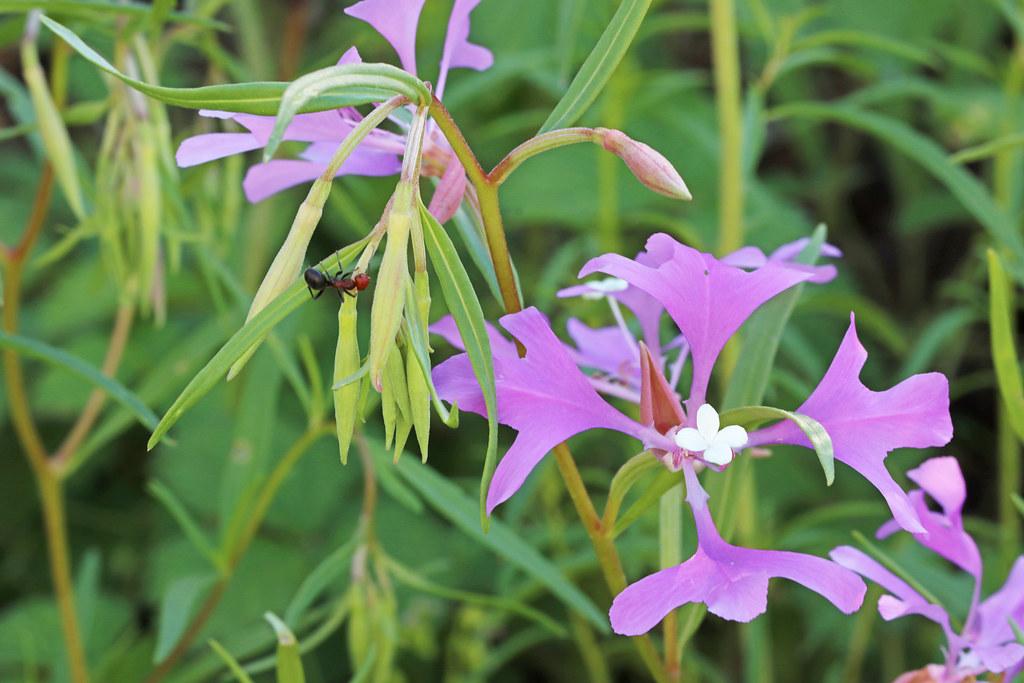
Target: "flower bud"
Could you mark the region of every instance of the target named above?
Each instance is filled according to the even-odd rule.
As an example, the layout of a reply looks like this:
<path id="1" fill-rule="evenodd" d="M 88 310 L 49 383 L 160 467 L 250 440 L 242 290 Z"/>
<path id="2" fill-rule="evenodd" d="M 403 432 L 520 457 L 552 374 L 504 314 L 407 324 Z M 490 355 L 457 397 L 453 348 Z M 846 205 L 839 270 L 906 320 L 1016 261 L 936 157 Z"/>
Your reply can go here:
<path id="1" fill-rule="evenodd" d="M 387 229 L 387 242 L 382 262 L 377 275 L 371 312 L 371 331 L 369 355 L 369 372 L 374 388 L 381 391 L 384 368 L 390 352 L 395 347 L 395 339 L 401 324 L 405 301 L 405 283 L 409 277 L 407 251 L 410 233 L 414 222 L 420 219 L 412 204 L 412 186 L 402 183 L 396 191 L 393 206 L 388 218 Z"/>
<path id="2" fill-rule="evenodd" d="M 357 307 L 354 301 L 341 304 L 338 315 L 339 331 L 337 342 L 334 369 L 334 379 L 336 383 L 358 372 L 360 365 L 360 354 L 357 330 Z M 362 381 L 354 381 L 346 384 L 340 388 L 333 391 L 337 435 L 342 465 L 347 463 L 347 457 L 357 417 L 362 412 L 358 409 Z"/>
<path id="3" fill-rule="evenodd" d="M 275 257 L 255 295 L 246 318 L 247 323 L 294 282 L 302 266 L 309 243 L 322 214 L 323 201 L 319 201 L 318 180 L 299 208 L 284 242 Z M 227 376 L 229 381 L 237 375 L 255 352 L 262 339 L 248 349 L 232 366 Z M 329 190 L 329 182 L 323 192 L 323 200 Z"/>
<path id="4" fill-rule="evenodd" d="M 604 148 L 620 157 L 626 164 L 637 179 L 648 188 L 660 194 L 676 199 L 691 200 L 692 196 L 682 178 L 669 161 L 661 154 L 649 146 L 632 139 L 620 131 L 603 128 L 594 129 L 596 139 Z"/>

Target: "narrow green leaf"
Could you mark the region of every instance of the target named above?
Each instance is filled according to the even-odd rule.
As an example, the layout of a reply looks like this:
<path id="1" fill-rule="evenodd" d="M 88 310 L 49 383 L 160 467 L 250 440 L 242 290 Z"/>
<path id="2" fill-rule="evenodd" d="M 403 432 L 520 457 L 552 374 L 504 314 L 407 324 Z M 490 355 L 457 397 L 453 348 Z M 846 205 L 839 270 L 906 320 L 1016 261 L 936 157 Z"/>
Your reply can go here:
<path id="1" fill-rule="evenodd" d="M 151 15 L 155 11 L 151 5 L 143 3 L 100 0 L 44 0 L 0 0 L 0 13 L 17 12 L 25 12 L 35 9 L 44 8 L 48 13 L 69 16 L 93 17 L 105 15 L 118 16 L 134 16 L 143 17 Z M 166 18 L 177 23 L 190 24 L 218 30 L 230 30 L 229 26 L 223 22 L 189 13 L 171 11 Z"/>
<path id="2" fill-rule="evenodd" d="M 251 678 L 242 668 L 235 658 L 216 640 L 210 639 L 208 644 L 229 669 L 238 683 L 253 683 Z"/>
<path id="3" fill-rule="evenodd" d="M 425 242 L 447 306 L 457 325 L 474 372 L 481 389 L 488 415 L 488 439 L 480 490 L 479 516 L 481 527 L 488 528 L 489 519 L 486 513 L 486 496 L 496 466 L 497 454 L 497 406 L 492 354 L 482 309 L 469 277 L 450 238 L 438 222 L 421 203 L 420 208 Z"/>
<path id="4" fill-rule="evenodd" d="M 533 621 L 545 628 L 552 634 L 559 637 L 566 637 L 566 630 L 549 616 L 519 601 L 494 595 L 487 595 L 450 588 L 431 581 L 393 559 L 388 557 L 387 564 L 393 578 L 415 590 L 450 600 L 455 600 L 490 608 L 508 611 Z"/>
<path id="5" fill-rule="evenodd" d="M 991 337 L 991 351 L 1000 393 L 1013 429 L 1019 439 L 1024 440 L 1024 385 L 1021 378 L 1021 370 L 1016 349 L 1014 335 L 1015 322 L 1014 318 L 1013 291 L 1003 268 L 1001 259 L 995 250 L 989 249 L 987 253 L 990 300 L 989 310 Z"/>
<path id="6" fill-rule="evenodd" d="M 1011 218 L 995 202 L 992 196 L 975 176 L 950 161 L 945 150 L 901 121 L 881 114 L 865 111 L 843 104 L 827 104 L 812 102 L 800 102 L 781 106 L 771 112 L 771 119 L 804 118 L 814 120 L 830 120 L 859 129 L 877 137 L 914 160 L 948 189 L 953 196 L 974 216 L 996 242 L 1004 246 L 1014 258 L 1008 266 L 1018 280 L 1024 281 L 1024 239 Z"/>
<path id="7" fill-rule="evenodd" d="M 1024 516 L 1024 498 L 1017 494 L 1011 494 L 1011 500 L 1013 504 L 1017 509 L 1023 518 Z"/>
<path id="8" fill-rule="evenodd" d="M 500 520 L 492 520 L 489 531 L 485 533 L 477 522 L 477 505 L 457 486 L 427 466 L 411 458 L 404 458 L 395 466 L 400 476 L 427 501 L 432 508 L 480 545 L 489 549 L 509 563 L 519 568 L 550 590 L 553 596 L 585 618 L 601 633 L 609 633 L 607 616 L 554 565 Z"/>
<path id="9" fill-rule="evenodd" d="M 264 616 L 274 629 L 278 642 L 276 654 L 276 683 L 305 683 L 305 678 L 298 641 L 284 622 L 271 612 L 267 612 Z"/>
<path id="10" fill-rule="evenodd" d="M 316 599 L 330 586 L 335 584 L 339 578 L 344 577 L 350 568 L 350 560 L 356 548 L 356 537 L 354 537 L 329 555 L 303 580 L 285 611 L 285 622 L 296 628 L 300 620 Z"/>
<path id="11" fill-rule="evenodd" d="M 170 653 L 187 626 L 197 604 L 202 596 L 217 580 L 217 576 L 212 574 L 188 575 L 177 579 L 170 585 L 161 602 L 157 630 L 156 644 L 152 662 L 157 664 L 163 661 Z"/>
<path id="12" fill-rule="evenodd" d="M 622 0 L 614 15 L 563 96 L 538 132 L 542 133 L 559 128 L 571 127 L 595 100 L 628 50 L 640 27 L 651 4 L 651 0 Z"/>
<path id="13" fill-rule="evenodd" d="M 879 34 L 850 29 L 819 31 L 795 42 L 792 47 L 793 53 L 808 49 L 833 46 L 845 46 L 871 49 L 890 54 L 924 66 L 935 66 L 936 58 L 927 50 L 913 45 L 903 40 L 891 39 Z"/>
<path id="14" fill-rule="evenodd" d="M 174 495 L 173 491 L 159 481 L 154 479 L 147 484 L 147 491 L 162 504 L 179 526 L 186 537 L 199 552 L 207 558 L 219 573 L 224 574 L 226 568 L 222 558 L 209 541 L 206 535 L 201 529 L 183 503 Z"/>
<path id="15" fill-rule="evenodd" d="M 329 92 L 345 92 L 371 89 L 380 93 L 373 101 L 382 101 L 397 95 L 403 96 L 418 106 L 424 106 L 429 103 L 431 95 L 426 86 L 414 76 L 403 70 L 389 64 L 367 64 L 359 63 L 330 66 L 299 77 L 289 85 L 282 95 L 274 126 L 264 151 L 264 162 L 271 158 L 282 140 L 285 130 L 295 115 L 304 110 L 310 102 L 315 102 Z"/>
<path id="16" fill-rule="evenodd" d="M 416 492 L 406 485 L 400 477 L 396 475 L 393 459 L 389 457 L 379 448 L 372 448 L 371 453 L 374 460 L 375 473 L 379 484 L 383 490 L 396 501 L 417 515 L 422 514 L 424 510 L 423 502 Z"/>
<path id="17" fill-rule="evenodd" d="M 610 486 L 603 516 L 603 521 L 606 526 L 614 525 L 620 508 L 628 492 L 645 474 L 662 466 L 660 462 L 648 451 L 644 451 L 629 459 L 614 475 Z"/>
<path id="18" fill-rule="evenodd" d="M 76 34 L 63 25 L 44 16 L 42 21 L 82 56 L 97 67 L 137 90 L 164 103 L 191 109 L 213 109 L 262 115 L 276 115 L 288 90 L 302 79 L 291 84 L 283 82 L 257 82 L 202 86 L 194 88 L 177 88 L 150 84 L 131 77 L 119 71 L 107 60 L 81 40 Z M 339 77 L 319 88 L 303 90 L 301 101 L 293 98 L 289 106 L 289 119 L 297 113 L 321 111 L 384 101 L 396 95 L 406 93 L 411 76 L 393 66 L 382 64 L 350 64 L 334 69 L 345 69 L 345 77 Z"/>
<path id="19" fill-rule="evenodd" d="M 1020 625 L 1013 617 L 1009 617 L 1008 619 L 1011 629 L 1013 632 L 1018 643 L 1024 646 L 1024 630 Z"/>
<path id="20" fill-rule="evenodd" d="M 1024 133 L 1010 133 L 971 147 L 962 149 L 950 155 L 949 159 L 952 163 L 963 164 L 974 162 L 994 156 L 1004 151 L 1024 146 Z"/>
<path id="21" fill-rule="evenodd" d="M 137 396 L 122 384 L 103 374 L 100 370 L 78 358 L 60 349 L 51 346 L 40 341 L 0 331 L 0 347 L 10 349 L 23 356 L 43 361 L 61 368 L 88 382 L 107 393 L 109 397 L 131 412 L 141 424 L 150 429 L 157 427 L 158 418 Z"/>
<path id="22" fill-rule="evenodd" d="M 612 538 L 616 538 L 641 517 L 652 507 L 658 504 L 663 494 L 673 487 L 679 485 L 683 478 L 682 472 L 672 472 L 664 468 L 656 477 L 643 491 L 634 503 L 616 520 L 612 529 Z"/>
<path id="23" fill-rule="evenodd" d="M 310 298 L 305 283 L 297 278 L 294 283 L 271 302 L 257 315 L 246 323 L 227 341 L 207 364 L 196 374 L 156 425 L 147 445 L 147 449 L 152 449 L 191 406 L 212 389 L 234 363 L 255 343 L 266 336 L 276 325 Z M 364 245 L 361 240 L 330 255 L 317 264 L 317 268 L 330 268 L 339 260 L 349 262 Z"/>
<path id="24" fill-rule="evenodd" d="M 808 416 L 768 406 L 747 406 L 728 410 L 721 414 L 721 422 L 725 425 L 736 424 L 750 428 L 766 421 L 773 420 L 788 419 L 798 426 L 808 438 L 818 458 L 825 475 L 827 485 L 831 486 L 834 481 L 835 470 L 833 445 L 830 436 L 819 422 Z"/>

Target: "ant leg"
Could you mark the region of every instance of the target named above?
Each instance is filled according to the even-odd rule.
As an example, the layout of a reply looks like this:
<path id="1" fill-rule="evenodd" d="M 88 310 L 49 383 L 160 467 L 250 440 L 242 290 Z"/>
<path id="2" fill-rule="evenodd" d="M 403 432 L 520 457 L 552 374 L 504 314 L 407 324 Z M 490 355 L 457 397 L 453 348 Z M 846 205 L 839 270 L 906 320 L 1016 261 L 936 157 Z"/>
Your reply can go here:
<path id="1" fill-rule="evenodd" d="M 316 299 L 316 295 L 315 295 L 313 290 L 311 287 L 307 286 L 307 290 L 308 290 L 311 296 L 312 300 L 314 300 Z"/>
<path id="2" fill-rule="evenodd" d="M 324 290 L 320 290 L 313 296 L 313 300 L 315 300 L 319 298 L 323 294 Z"/>
<path id="3" fill-rule="evenodd" d="M 346 294 L 352 298 L 356 298 L 357 294 L 355 291 L 351 290 L 345 290 L 345 294 Z"/>

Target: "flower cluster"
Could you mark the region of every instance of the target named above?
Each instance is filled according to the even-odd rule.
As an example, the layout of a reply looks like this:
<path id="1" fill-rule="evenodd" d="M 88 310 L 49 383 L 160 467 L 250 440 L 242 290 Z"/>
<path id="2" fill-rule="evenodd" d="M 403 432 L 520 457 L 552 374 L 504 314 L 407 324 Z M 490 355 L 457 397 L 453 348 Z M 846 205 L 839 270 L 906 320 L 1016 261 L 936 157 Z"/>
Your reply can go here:
<path id="1" fill-rule="evenodd" d="M 488 512 L 515 493 L 545 454 L 564 439 L 591 429 L 611 429 L 631 436 L 669 468 L 682 471 L 698 534 L 698 551 L 679 566 L 664 569 L 627 587 L 614 601 L 610 615 L 615 632 L 631 635 L 645 633 L 674 608 L 689 602 L 704 602 L 711 612 L 728 619 L 748 621 L 765 610 L 769 578 L 785 577 L 818 592 L 847 614 L 860 606 L 866 587 L 855 573 L 828 560 L 798 553 L 742 548 L 724 542 L 713 523 L 698 471 L 722 471 L 744 447 L 784 444 L 811 447 L 808 436 L 794 422 L 783 422 L 749 433 L 737 425 L 721 427 L 719 414 L 708 402 L 710 380 L 720 352 L 751 314 L 769 299 L 803 282 L 823 282 L 835 276 L 832 266 L 807 266 L 793 260 L 805 244 L 788 245 L 769 257 L 750 247 L 720 260 L 681 244 L 666 234 L 655 234 L 635 260 L 611 253 L 591 260 L 580 272 L 581 277 L 600 272 L 609 278 L 563 290 L 562 295 L 607 299 L 618 324 L 597 330 L 571 320 L 569 330 L 578 347 L 570 348 L 557 338 L 544 316 L 533 307 L 501 319 L 502 326 L 526 348 L 521 358 L 514 345 L 492 329 L 499 420 L 519 433 L 497 468 L 487 496 Z M 883 461 L 894 448 L 942 446 L 952 438 L 947 380 L 940 374 L 916 375 L 883 392 L 870 391 L 858 378 L 867 356 L 851 323 L 831 366 L 815 390 L 796 412 L 819 422 L 831 437 L 836 459 L 856 470 L 880 491 L 900 527 L 917 534 L 925 530 L 918 511 L 887 470 Z M 484 403 L 465 353 L 437 366 L 433 379 L 441 396 L 467 410 L 484 414 Z M 639 403 L 639 419 L 628 416 L 602 398 L 600 392 Z M 668 344 L 661 344 L 661 322 L 666 312 L 676 327 Z M 623 318 L 620 305 L 633 312 L 642 334 L 637 340 Z M 684 398 L 676 391 L 686 363 L 690 366 L 690 384 Z M 457 343 L 450 324 L 435 325 L 433 329 Z M 831 246 L 824 253 L 839 255 Z"/>
<path id="2" fill-rule="evenodd" d="M 975 583 L 967 616 L 959 633 L 952 627 L 950 615 L 943 606 L 927 599 L 905 581 L 864 553 L 850 546 L 841 546 L 830 552 L 833 560 L 875 582 L 891 593 L 879 598 L 878 611 L 888 621 L 911 614 L 923 616 L 941 626 L 947 640 L 945 662 L 903 675 L 895 683 L 956 683 L 984 673 L 1005 673 L 1004 680 L 1011 681 L 1024 669 L 1024 646 L 1016 640 L 1014 629 L 1024 627 L 1024 555 L 1018 557 L 1003 587 L 982 602 L 980 596 L 983 566 L 975 540 L 963 528 L 962 510 L 966 497 L 966 487 L 958 462 L 949 456 L 929 459 L 907 474 L 920 488 L 909 493 L 910 505 L 922 524 L 922 530 L 913 534 L 917 542 L 970 575 Z M 884 538 L 900 530 L 893 519 L 878 530 L 877 537 Z M 939 506 L 938 510 L 929 509 L 928 496 Z"/>
<path id="3" fill-rule="evenodd" d="M 325 171 L 335 150 L 364 117 L 354 108 L 296 115 L 286 130 L 283 139 L 310 143 L 297 159 L 274 159 L 250 167 L 242 183 L 249 201 L 258 202 L 287 188 L 314 180 Z M 186 138 L 179 147 L 176 157 L 179 166 L 186 167 L 265 147 L 274 126 L 275 117 L 205 110 L 199 114 L 209 117 L 233 120 L 248 131 L 244 133 L 209 133 Z M 389 42 L 397 54 L 402 68 L 413 75 L 417 74 L 415 47 L 418 23 L 425 0 L 363 0 L 345 9 L 345 13 L 368 23 Z M 459 207 L 467 187 L 465 174 L 446 140 L 435 128 L 430 128 L 423 140 L 423 175 L 441 178 L 429 209 L 443 224 Z M 442 98 L 451 68 L 488 69 L 494 61 L 490 51 L 469 41 L 470 15 L 480 0 L 455 0 L 450 16 L 440 62 L 435 97 Z M 403 130 L 399 133 L 374 129 L 338 170 L 337 175 L 388 176 L 399 173 L 410 125 L 397 118 L 393 122 Z M 362 62 L 357 48 L 345 50 L 338 65 Z"/>

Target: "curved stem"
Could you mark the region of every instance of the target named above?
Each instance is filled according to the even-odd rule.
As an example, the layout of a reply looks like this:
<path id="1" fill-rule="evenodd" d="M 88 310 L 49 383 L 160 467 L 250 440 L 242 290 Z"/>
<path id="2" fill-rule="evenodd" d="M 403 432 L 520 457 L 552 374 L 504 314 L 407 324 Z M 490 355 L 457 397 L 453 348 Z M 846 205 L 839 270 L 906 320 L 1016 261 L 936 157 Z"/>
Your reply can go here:
<path id="1" fill-rule="evenodd" d="M 587 142 L 595 142 L 597 137 L 594 128 L 578 127 L 550 131 L 536 136 L 524 142 L 512 150 L 494 168 L 488 176 L 492 184 L 500 185 L 525 161 L 541 153 L 564 146 Z"/>
<path id="2" fill-rule="evenodd" d="M 496 169 L 490 175 L 485 172 L 450 114 L 435 96 L 430 104 L 430 113 L 461 163 L 477 193 L 484 230 L 506 313 L 514 313 L 523 310 L 501 216 L 497 182 L 494 180 Z M 628 585 L 623 567 L 609 529 L 605 528 L 591 500 L 570 450 L 563 442 L 553 449 L 558 469 L 575 508 L 592 544 L 606 583 L 614 596 Z M 660 682 L 667 680 L 664 667 L 653 643 L 647 635 L 632 639 L 645 665 L 654 679 Z"/>
<path id="3" fill-rule="evenodd" d="M 68 473 L 67 464 L 92 428 L 106 401 L 107 392 L 96 388 L 90 395 L 85 406 L 63 442 L 54 454 L 52 464 L 58 471 L 62 478 Z M 134 317 L 134 304 L 125 302 L 118 309 L 113 329 L 101 370 L 104 375 L 112 377 L 116 374 L 129 337 Z"/>
<path id="4" fill-rule="evenodd" d="M 296 464 L 316 440 L 334 432 L 333 424 L 319 424 L 311 427 L 296 440 L 277 464 L 262 486 L 246 525 L 236 541 L 228 547 L 224 573 L 220 576 L 201 606 L 167 656 L 146 679 L 144 683 L 156 683 L 164 679 L 189 649 L 217 607 L 238 565 L 262 524 L 265 516 L 279 489 Z"/>

